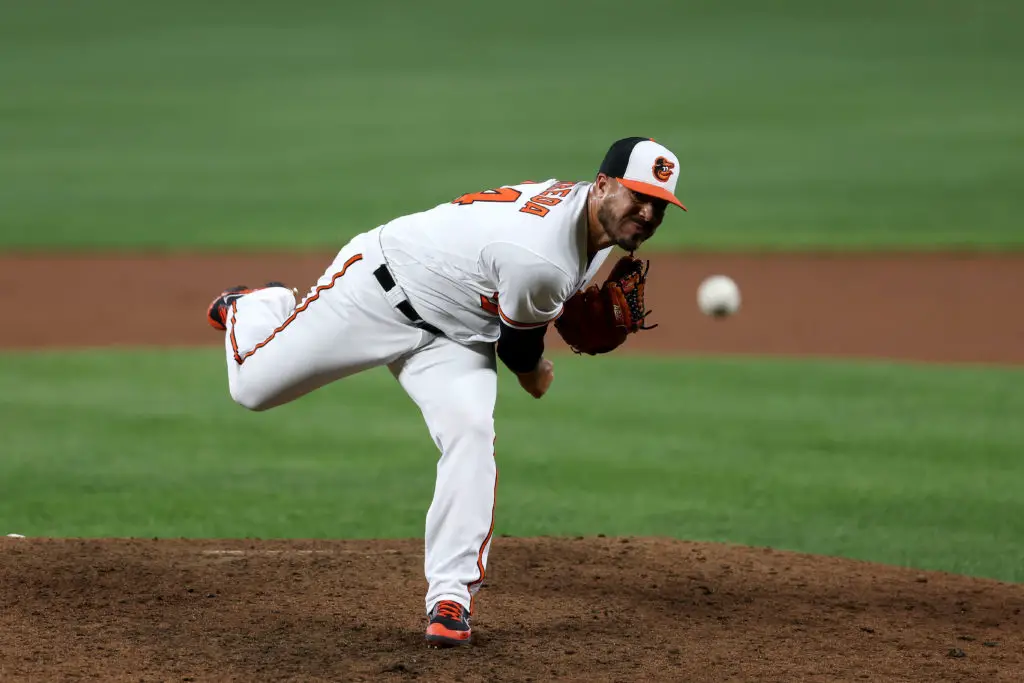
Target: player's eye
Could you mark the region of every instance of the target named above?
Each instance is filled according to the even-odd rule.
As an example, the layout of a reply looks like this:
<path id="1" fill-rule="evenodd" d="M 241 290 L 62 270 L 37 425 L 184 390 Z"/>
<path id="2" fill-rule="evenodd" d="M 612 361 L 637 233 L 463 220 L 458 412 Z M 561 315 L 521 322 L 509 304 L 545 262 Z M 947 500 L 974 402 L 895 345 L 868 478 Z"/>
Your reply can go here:
<path id="1" fill-rule="evenodd" d="M 650 202 L 655 212 L 664 212 L 667 207 L 667 201 L 645 195 L 640 194 L 631 189 L 627 188 L 630 194 L 631 199 L 635 204 L 640 205 Z"/>

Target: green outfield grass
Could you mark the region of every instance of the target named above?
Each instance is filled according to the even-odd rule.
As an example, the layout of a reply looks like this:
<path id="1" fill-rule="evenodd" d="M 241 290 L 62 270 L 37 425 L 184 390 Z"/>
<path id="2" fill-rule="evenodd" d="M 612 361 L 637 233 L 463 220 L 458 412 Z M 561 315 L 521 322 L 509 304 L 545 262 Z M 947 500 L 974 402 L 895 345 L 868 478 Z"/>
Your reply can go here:
<path id="1" fill-rule="evenodd" d="M 336 247 L 351 234 L 470 191 L 526 179 L 591 178 L 609 142 L 623 135 L 652 135 L 675 148 L 682 159 L 679 192 L 691 212 L 671 214 L 656 242 L 661 247 L 743 248 L 866 247 L 1023 247 L 1024 146 L 1024 4 L 1016 0 L 869 0 L 852 4 L 805 0 L 712 2 L 581 0 L 485 5 L 466 0 L 359 3 L 327 2 L 97 0 L 93 2 L 0 0 L 0 249 Z"/>
<path id="2" fill-rule="evenodd" d="M 555 388 L 541 401 L 533 400 L 503 373 L 498 410 L 500 482 L 496 533 L 515 535 L 659 535 L 763 545 L 1024 581 L 1024 371 L 865 363 L 559 357 Z M 367 372 L 268 413 L 251 414 L 229 401 L 218 350 L 0 354 L 0 430 L 4 435 L 0 465 L 0 532 L 33 536 L 246 537 L 418 537 L 432 490 L 436 453 L 416 409 L 385 370 Z"/>

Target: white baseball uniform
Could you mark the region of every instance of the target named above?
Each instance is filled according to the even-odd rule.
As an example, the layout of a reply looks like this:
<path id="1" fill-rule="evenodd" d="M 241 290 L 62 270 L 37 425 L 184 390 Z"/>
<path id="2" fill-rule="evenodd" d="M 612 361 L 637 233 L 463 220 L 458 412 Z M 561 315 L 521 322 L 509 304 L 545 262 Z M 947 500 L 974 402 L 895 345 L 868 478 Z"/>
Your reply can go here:
<path id="1" fill-rule="evenodd" d="M 523 329 L 545 325 L 559 315 L 563 302 L 589 283 L 612 249 L 604 249 L 588 262 L 586 199 L 591 184 L 550 180 L 468 194 L 424 212 L 403 216 L 352 239 L 298 306 L 290 290 L 273 286 L 236 299 L 227 316 L 225 337 L 230 394 L 236 402 L 253 410 L 264 410 L 292 400 L 330 382 L 375 366 L 386 365 L 419 408 L 440 454 L 433 500 L 426 516 L 425 541 L 426 609 L 441 600 L 454 600 L 469 609 L 484 576 L 493 528 L 497 470 L 493 455 L 495 402 L 497 385 L 495 342 L 500 335 L 499 318 L 511 327 Z"/>

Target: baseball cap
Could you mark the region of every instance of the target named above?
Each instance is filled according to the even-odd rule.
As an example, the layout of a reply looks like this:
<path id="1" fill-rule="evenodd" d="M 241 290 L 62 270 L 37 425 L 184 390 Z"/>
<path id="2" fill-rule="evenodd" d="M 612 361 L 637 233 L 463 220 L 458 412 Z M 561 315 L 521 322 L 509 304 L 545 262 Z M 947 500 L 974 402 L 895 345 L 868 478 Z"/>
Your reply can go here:
<path id="1" fill-rule="evenodd" d="M 638 137 L 630 137 L 616 141 L 609 149 L 600 167 L 599 172 L 616 179 L 626 187 L 638 193 L 655 197 L 669 202 L 685 210 L 687 209 L 675 196 L 679 165 L 678 158 L 664 146 L 650 138 Z"/>

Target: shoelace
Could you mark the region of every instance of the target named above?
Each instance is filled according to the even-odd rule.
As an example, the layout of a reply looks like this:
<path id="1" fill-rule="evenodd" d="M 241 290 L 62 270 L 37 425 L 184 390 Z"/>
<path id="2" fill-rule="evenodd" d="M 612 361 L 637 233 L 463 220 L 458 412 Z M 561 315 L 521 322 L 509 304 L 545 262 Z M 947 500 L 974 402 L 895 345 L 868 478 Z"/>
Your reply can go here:
<path id="1" fill-rule="evenodd" d="M 450 601 L 442 601 L 438 606 L 437 615 L 443 617 L 458 620 L 462 619 L 463 610 L 462 606 L 457 603 Z"/>

